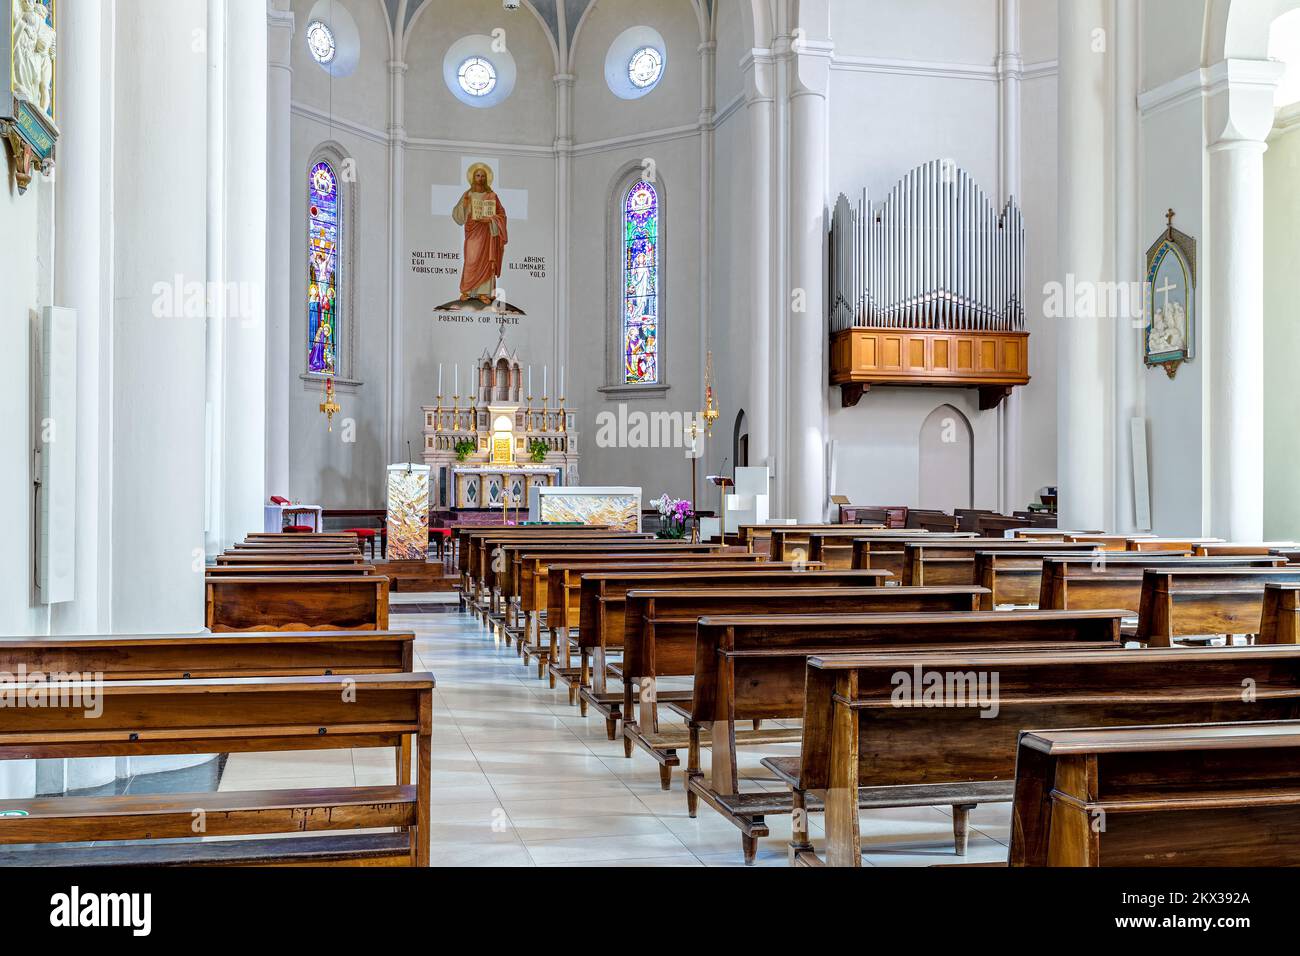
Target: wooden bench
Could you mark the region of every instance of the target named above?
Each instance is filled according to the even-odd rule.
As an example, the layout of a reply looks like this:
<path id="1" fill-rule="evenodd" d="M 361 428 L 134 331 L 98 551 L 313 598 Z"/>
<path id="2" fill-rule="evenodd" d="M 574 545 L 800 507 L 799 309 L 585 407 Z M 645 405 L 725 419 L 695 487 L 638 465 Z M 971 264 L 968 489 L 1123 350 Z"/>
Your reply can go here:
<path id="1" fill-rule="evenodd" d="M 533 561 L 525 566 L 524 556 L 551 558 L 568 555 L 599 557 L 606 554 L 616 557 L 703 555 L 712 556 L 724 550 L 721 546 L 701 543 L 659 541 L 651 540 L 611 544 L 591 543 L 564 543 L 548 546 L 525 543 L 513 543 L 501 546 L 501 554 L 497 563 L 504 565 L 504 574 L 498 574 L 497 586 L 501 592 L 506 618 L 503 628 L 507 642 L 516 629 L 515 612 L 523 618 L 522 632 L 530 639 L 537 637 L 536 616 L 530 616 L 530 611 L 539 616 L 545 605 L 545 570 L 550 561 Z"/>
<path id="2" fill-rule="evenodd" d="M 973 533 L 958 532 L 941 535 L 931 532 L 903 531 L 891 531 L 887 529 L 865 530 L 858 528 L 844 528 L 829 532 L 810 532 L 808 538 L 808 549 L 804 556 L 809 560 L 822 563 L 829 570 L 854 570 L 855 542 L 859 540 L 876 544 L 879 550 L 896 549 L 901 557 L 903 544 L 909 540 L 938 538 L 949 539 L 967 539 L 976 537 Z M 871 567 L 887 569 L 901 579 L 902 563 L 901 558 L 896 565 L 885 567 L 879 562 Z"/>
<path id="3" fill-rule="evenodd" d="M 1018 738 L 1022 729 L 1292 719 L 1300 706 L 1300 647 L 1236 647 L 1228 648 L 961 653 L 957 652 L 815 656 L 808 660 L 805 689 L 803 746 L 800 759 L 764 761 L 792 784 L 796 806 L 811 809 L 813 796 L 825 801 L 826 863 L 837 866 L 861 866 L 861 844 L 858 811 L 861 806 L 894 806 L 891 790 L 914 806 L 1010 799 L 1012 794 Z M 936 675 L 953 691 L 945 702 L 926 704 L 909 695 L 899 676 L 911 674 L 910 683 Z M 804 831 L 791 848 L 796 864 L 819 865 Z M 990 691 L 995 710 L 986 705 L 988 698 L 959 700 L 962 690 L 973 687 Z"/>
<path id="4" fill-rule="evenodd" d="M 389 606 L 389 578 L 380 575 L 316 576 L 271 575 L 259 577 L 243 576 L 211 577 L 206 580 L 206 626 L 210 631 L 319 630 L 388 630 Z"/>
<path id="5" fill-rule="evenodd" d="M 950 534 L 941 534 L 913 531 L 904 536 L 882 534 L 876 531 L 860 533 L 851 540 L 851 570 L 887 570 L 894 576 L 896 585 L 901 585 L 906 567 L 906 545 L 911 542 L 926 542 L 937 543 L 950 540 L 970 540 L 976 537 L 973 532 L 958 532 Z"/>
<path id="6" fill-rule="evenodd" d="M 1037 607 L 1041 596 L 1044 562 L 1048 559 L 1068 560 L 1079 552 L 1061 551 L 1050 543 L 1043 545 L 1043 551 L 1029 549 L 1010 551 L 1005 550 L 979 551 L 975 553 L 975 581 L 990 592 L 985 600 L 987 610 L 1006 605 Z M 1101 551 L 1089 552 L 1088 567 L 1104 567 L 1109 553 Z M 1166 557 L 1182 560 L 1186 557 L 1180 552 L 1150 552 L 1152 557 Z M 1112 602 L 1095 606 L 1102 607 L 1122 606 Z"/>
<path id="7" fill-rule="evenodd" d="M 547 541 L 587 540 L 594 541 L 645 540 L 645 536 L 629 537 L 627 533 L 599 528 L 590 529 L 578 528 L 555 529 L 540 527 L 536 529 L 503 529 L 479 530 L 465 534 L 462 539 L 460 555 L 463 587 L 471 610 L 477 611 L 486 625 L 492 602 L 492 595 L 485 590 L 485 578 L 491 563 L 491 552 L 497 543 L 513 539 L 543 543 Z"/>
<path id="8" fill-rule="evenodd" d="M 546 627 L 549 634 L 550 660 L 548 670 L 553 677 L 567 686 L 570 704 L 580 703 L 582 715 L 586 715 L 587 702 L 577 700 L 579 688 L 590 683 L 588 668 L 589 655 L 580 655 L 581 667 L 572 667 L 572 652 L 577 649 L 577 631 L 580 623 L 581 579 L 586 574 L 643 571 L 672 571 L 681 562 L 635 562 L 627 564 L 612 564 L 602 561 L 567 560 L 550 564 L 547 573 Z M 707 566 L 711 570 L 736 572 L 761 567 L 765 572 L 794 570 L 793 564 L 769 561 L 764 553 L 749 553 L 742 557 L 728 554 L 702 561 L 694 560 L 688 563 L 693 567 Z"/>
<path id="9" fill-rule="evenodd" d="M 0 674 L 41 673 L 50 681 L 69 674 L 100 675 L 109 680 L 162 680 L 386 673 L 409 673 L 414 670 L 413 631 L 315 631 L 260 632 L 205 634 L 98 635 L 0 638 Z M 396 755 L 397 782 L 409 781 L 411 747 L 405 738 Z"/>
<path id="10" fill-rule="evenodd" d="M 982 591 L 978 588 L 783 588 L 745 587 L 710 590 L 634 590 L 627 593 L 624 614 L 625 624 L 621 670 L 623 686 L 623 735 L 625 756 L 631 758 L 634 746 L 640 746 L 659 763 L 662 789 L 670 789 L 672 768 L 681 764 L 677 751 L 690 747 L 691 739 L 687 728 L 672 733 L 659 727 L 658 704 L 665 701 L 679 714 L 689 718 L 691 691 L 672 692 L 662 697 L 658 690 L 659 677 L 693 677 L 696 657 L 695 644 L 699 618 L 732 614 L 764 614 L 783 615 L 804 613 L 831 614 L 971 612 L 976 609 Z M 798 732 L 785 730 L 762 731 L 757 722 L 753 732 L 738 732 L 747 744 L 798 740 Z"/>
<path id="11" fill-rule="evenodd" d="M 551 627 L 548 606 L 550 568 L 559 564 L 574 586 L 567 591 L 573 611 L 568 617 L 576 627 L 578 591 L 576 583 L 582 573 L 618 570 L 692 568 L 743 568 L 766 562 L 765 556 L 748 553 L 728 553 L 720 551 L 685 551 L 656 549 L 652 551 L 589 552 L 583 551 L 536 555 L 526 552 L 524 557 L 541 559 L 535 562 L 531 561 L 524 593 L 520 595 L 519 606 L 526 624 L 520 633 L 519 651 L 525 662 L 536 658 L 540 680 L 549 662 L 553 661 L 560 650 L 560 633 L 568 633 L 564 627 Z M 552 670 L 549 675 L 551 688 L 555 686 L 559 670 Z M 548 624 L 543 630 L 543 613 Z"/>
<path id="12" fill-rule="evenodd" d="M 307 554 L 300 552 L 265 552 L 244 551 L 235 553 L 227 552 L 215 557 L 216 566 L 306 565 L 321 566 L 347 566 L 358 567 L 366 565 L 367 561 L 359 552 L 343 554 Z"/>
<path id="13" fill-rule="evenodd" d="M 704 777 L 698 757 L 699 744 L 692 740 L 688 770 L 688 811 L 693 815 L 699 798 L 740 829 L 746 863 L 752 862 L 759 837 L 767 835 L 766 816 L 792 812 L 797 805 L 790 793 L 741 793 L 736 753 L 738 720 L 805 718 L 804 739 L 807 747 L 807 719 L 804 713 L 805 660 L 814 655 L 858 653 L 874 649 L 898 650 L 896 669 L 906 669 L 917 655 L 934 648 L 1071 650 L 1119 649 L 1119 612 L 1051 612 L 1017 611 L 938 614 L 798 615 L 711 616 L 698 620 L 694 688 L 689 727 L 693 738 L 710 731 L 712 755 L 710 774 Z M 932 800 L 962 808 L 982 801 L 965 792 L 951 800 Z M 784 780 L 790 764 L 771 757 L 762 763 Z M 921 775 L 929 772 L 927 765 L 918 761 L 912 768 Z M 804 802 L 800 810 L 815 808 Z"/>
<path id="14" fill-rule="evenodd" d="M 1284 551 L 1295 547 L 1294 543 L 1286 542 L 1244 543 L 1236 542 L 1200 544 L 1194 545 L 1193 552 L 1198 557 L 1247 556 L 1268 556 L 1278 551 Z"/>
<path id="15" fill-rule="evenodd" d="M 1082 610 L 1104 607 L 1122 607 L 1136 617 L 1141 603 L 1142 576 L 1147 568 L 1263 568 L 1281 566 L 1283 559 L 1275 557 L 1199 558 L 1175 556 L 1157 553 L 1126 553 L 1106 551 L 1099 557 L 1045 558 L 1043 562 L 1042 581 L 1038 603 L 1040 608 Z"/>
<path id="16" fill-rule="evenodd" d="M 606 694 L 607 665 L 611 652 L 621 652 L 624 633 L 626 596 L 629 591 L 640 589 L 721 589 L 741 587 L 846 588 L 880 586 L 889 575 L 878 571 L 834 571 L 793 569 L 780 563 L 770 561 L 736 569 L 717 568 L 662 571 L 621 571 L 583 574 L 580 582 L 578 648 L 584 663 L 590 659 L 590 687 L 584 682 L 579 699 L 603 707 L 621 704 L 622 694 Z"/>
<path id="17" fill-rule="evenodd" d="M 1137 640 L 1155 647 L 1169 647 L 1179 638 L 1242 634 L 1255 635 L 1260 631 L 1265 587 L 1266 583 L 1300 583 L 1300 568 L 1146 568 L 1143 574 Z"/>
<path id="18" fill-rule="evenodd" d="M 345 563 L 337 564 L 286 563 L 251 564 L 239 563 L 209 566 L 205 568 L 205 576 L 221 578 L 232 576 L 302 575 L 311 576 L 368 575 L 376 574 L 374 565 Z"/>
<path id="19" fill-rule="evenodd" d="M 114 865 L 429 865 L 430 767 L 433 677 L 428 674 L 373 675 L 155 681 L 62 682 L 14 685 L 15 693 L 45 692 L 71 706 L 0 709 L 0 759 L 60 758 L 397 747 L 412 734 L 416 736 L 417 784 L 283 790 L 13 799 L 0 801 L 0 844 L 95 843 L 0 853 L 0 865 L 83 866 Z M 196 832 L 205 837 L 252 837 L 309 832 L 320 835 L 294 839 L 194 840 Z M 93 693 L 100 713 L 92 720 L 86 718 L 81 694 Z M 347 831 L 397 827 L 396 832 L 354 834 Z M 138 845 L 120 841 L 179 841 Z"/>
<path id="20" fill-rule="evenodd" d="M 1195 547 L 1211 544 L 1220 544 L 1224 543 L 1222 539 L 1214 538 L 1179 538 L 1144 536 L 1127 538 L 1127 550 L 1139 552 L 1148 551 L 1164 551 L 1177 550 L 1191 553 Z"/>
<path id="21" fill-rule="evenodd" d="M 905 544 L 903 584 L 909 586 L 978 585 L 975 558 L 980 551 L 993 552 L 1037 554 L 1040 560 L 1047 551 L 1058 553 L 1090 553 L 1096 549 L 1090 544 L 1059 543 L 1047 549 L 1037 542 L 1006 538 L 980 538 L 965 540 L 947 540 L 936 542 L 911 541 Z"/>
<path id="22" fill-rule="evenodd" d="M 489 596 L 490 616 L 497 615 L 499 620 L 504 618 L 508 611 L 508 600 L 512 592 L 510 580 L 512 569 L 510 550 L 511 545 L 537 547 L 530 538 L 502 537 L 489 541 L 479 541 L 484 550 L 478 561 L 478 572 L 483 592 Z M 634 535 L 618 534 L 612 537 L 599 535 L 582 538 L 558 537 L 549 538 L 549 546 L 559 549 L 589 541 L 615 549 L 622 547 L 652 549 L 664 546 L 659 544 L 650 535 Z"/>
<path id="23" fill-rule="evenodd" d="M 1300 586 L 1270 582 L 1265 584 L 1260 626 L 1256 644 L 1300 644 Z"/>
<path id="24" fill-rule="evenodd" d="M 1074 543 L 1088 543 L 1096 545 L 1099 549 L 1107 551 L 1129 551 L 1129 542 L 1143 535 L 1122 535 L 1085 532 L 1066 532 L 1066 541 Z M 1147 535 L 1144 537 L 1154 537 L 1154 535 Z"/>
<path id="25" fill-rule="evenodd" d="M 280 532 L 253 532 L 246 535 L 245 542 L 253 543 L 260 542 L 275 542 L 291 544 L 320 545 L 332 544 L 349 546 L 358 544 L 358 536 L 352 532 L 336 532 L 302 533 Z"/>
<path id="26" fill-rule="evenodd" d="M 1017 867 L 1187 866 L 1252 867 L 1300 865 L 1300 720 L 1269 722 L 1191 724 L 1027 731 L 1019 735 L 1009 863 Z"/>

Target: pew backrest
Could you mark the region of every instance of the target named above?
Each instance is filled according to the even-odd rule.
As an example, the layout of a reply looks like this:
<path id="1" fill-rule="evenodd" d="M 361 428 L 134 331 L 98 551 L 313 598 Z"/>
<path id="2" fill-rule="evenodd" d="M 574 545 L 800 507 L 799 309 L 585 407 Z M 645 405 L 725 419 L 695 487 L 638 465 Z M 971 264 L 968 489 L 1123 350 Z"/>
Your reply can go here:
<path id="1" fill-rule="evenodd" d="M 380 575 L 332 576 L 276 576 L 249 576 L 213 577 L 206 580 L 206 626 L 212 631 L 279 630 L 388 630 L 389 602 L 389 578 Z"/>
<path id="2" fill-rule="evenodd" d="M 1208 569 L 1179 567 L 1175 568 L 1146 568 L 1143 573 L 1137 639 L 1157 647 L 1168 647 L 1178 637 L 1235 634 L 1256 634 L 1260 631 L 1265 585 L 1270 582 L 1300 584 L 1300 568 L 1222 568 Z"/>

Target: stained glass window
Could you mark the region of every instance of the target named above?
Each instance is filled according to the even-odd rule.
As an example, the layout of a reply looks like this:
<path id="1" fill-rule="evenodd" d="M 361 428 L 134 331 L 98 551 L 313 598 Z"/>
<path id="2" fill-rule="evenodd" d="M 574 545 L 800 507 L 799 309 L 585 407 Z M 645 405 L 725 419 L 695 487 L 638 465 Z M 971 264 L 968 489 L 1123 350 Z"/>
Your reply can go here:
<path id="1" fill-rule="evenodd" d="M 309 193 L 308 282 L 308 372 L 330 375 L 337 375 L 338 311 L 338 262 L 340 231 L 338 184 L 334 171 L 328 162 L 322 161 L 315 164 L 310 172 Z"/>
<path id="2" fill-rule="evenodd" d="M 315 20 L 309 24 L 306 34 L 306 38 L 309 49 L 314 59 L 323 66 L 327 65 L 334 59 L 336 52 L 336 45 L 333 32 L 327 24 L 319 20 Z"/>
<path id="3" fill-rule="evenodd" d="M 647 46 L 636 51 L 630 59 L 628 69 L 630 82 L 639 89 L 644 89 L 658 83 L 662 70 L 662 56 L 656 48 Z"/>
<path id="4" fill-rule="evenodd" d="M 647 181 L 638 181 L 628 191 L 623 210 L 624 275 L 622 323 L 625 366 L 625 382 L 629 384 L 657 384 L 659 380 L 658 357 L 659 210 L 657 191 Z"/>
<path id="5" fill-rule="evenodd" d="M 495 88 L 497 81 L 496 69 L 491 62 L 482 57 L 474 56 L 463 62 L 458 71 L 458 80 L 462 90 L 473 96 L 486 96 Z"/>

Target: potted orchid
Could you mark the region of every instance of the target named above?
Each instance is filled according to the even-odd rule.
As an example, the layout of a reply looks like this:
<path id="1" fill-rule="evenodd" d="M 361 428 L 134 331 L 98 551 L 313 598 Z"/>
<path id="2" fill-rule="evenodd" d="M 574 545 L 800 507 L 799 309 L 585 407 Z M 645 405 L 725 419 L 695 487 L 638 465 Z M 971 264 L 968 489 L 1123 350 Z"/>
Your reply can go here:
<path id="1" fill-rule="evenodd" d="M 689 520 L 694 514 L 691 501 L 682 499 L 674 499 L 666 494 L 651 502 L 661 516 L 661 525 L 656 537 L 667 539 L 680 539 L 685 537 Z"/>

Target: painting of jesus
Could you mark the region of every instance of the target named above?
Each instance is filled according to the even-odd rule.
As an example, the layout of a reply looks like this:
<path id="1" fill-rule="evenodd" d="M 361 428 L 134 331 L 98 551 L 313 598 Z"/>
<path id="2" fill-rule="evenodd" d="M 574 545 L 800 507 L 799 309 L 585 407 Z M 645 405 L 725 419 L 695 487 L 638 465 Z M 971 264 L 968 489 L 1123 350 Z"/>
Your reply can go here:
<path id="1" fill-rule="evenodd" d="M 460 301 L 476 298 L 484 304 L 492 302 L 503 267 L 505 248 L 508 242 L 508 223 L 506 210 L 493 188 L 493 172 L 485 163 L 474 163 L 467 171 L 469 187 L 451 212 L 454 222 L 464 227 L 464 253 L 460 284 Z"/>

